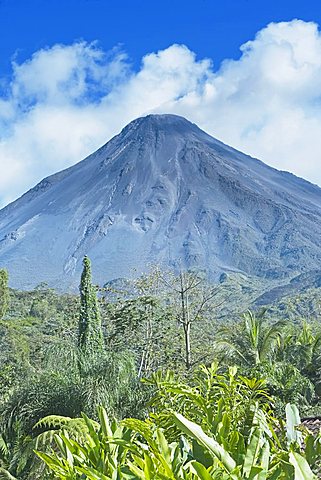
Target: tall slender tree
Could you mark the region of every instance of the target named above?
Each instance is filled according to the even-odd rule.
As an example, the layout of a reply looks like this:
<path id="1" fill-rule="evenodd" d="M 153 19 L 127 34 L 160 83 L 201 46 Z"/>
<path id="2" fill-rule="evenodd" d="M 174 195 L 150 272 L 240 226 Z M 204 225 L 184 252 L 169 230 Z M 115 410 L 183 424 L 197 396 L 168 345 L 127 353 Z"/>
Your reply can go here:
<path id="1" fill-rule="evenodd" d="M 9 303 L 9 298 L 8 279 L 8 274 L 6 270 L 4 269 L 0 269 L 0 319 L 1 319 L 5 316 Z"/>
<path id="2" fill-rule="evenodd" d="M 79 348 L 86 354 L 93 354 L 101 352 L 103 349 L 104 343 L 102 331 L 101 320 L 98 304 L 96 289 L 92 283 L 91 264 L 90 260 L 86 255 L 83 260 L 83 268 L 80 286 L 80 312 L 79 321 L 78 344 Z"/>

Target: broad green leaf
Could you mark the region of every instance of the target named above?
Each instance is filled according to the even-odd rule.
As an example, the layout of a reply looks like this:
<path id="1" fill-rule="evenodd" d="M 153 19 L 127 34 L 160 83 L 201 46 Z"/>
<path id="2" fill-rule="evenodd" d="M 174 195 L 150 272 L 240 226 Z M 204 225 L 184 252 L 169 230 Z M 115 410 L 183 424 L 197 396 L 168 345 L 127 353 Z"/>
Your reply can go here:
<path id="1" fill-rule="evenodd" d="M 171 451 L 168 444 L 166 439 L 162 431 L 158 429 L 156 433 L 156 435 L 159 447 L 160 447 L 160 450 L 164 458 L 168 465 L 172 464 L 171 463 Z"/>
<path id="2" fill-rule="evenodd" d="M 288 403 L 286 406 L 286 423 L 287 439 L 289 443 L 294 442 L 300 443 L 302 439 L 302 434 L 296 428 L 301 422 L 300 418 L 299 411 L 296 405 L 293 405 Z"/>
<path id="3" fill-rule="evenodd" d="M 102 406 L 99 410 L 99 416 L 101 428 L 104 435 L 104 436 L 108 437 L 112 437 L 113 435 L 109 421 L 106 411 Z"/>
<path id="4" fill-rule="evenodd" d="M 197 475 L 200 480 L 213 480 L 213 478 L 212 476 L 205 467 L 205 466 L 198 462 L 194 461 L 190 463 L 190 469 L 192 472 L 193 473 Z"/>
<path id="5" fill-rule="evenodd" d="M 270 460 L 270 446 L 268 442 L 269 441 L 265 441 L 264 446 L 263 444 L 261 455 L 262 455 L 261 462 L 262 468 L 262 472 L 260 472 L 258 476 L 258 480 L 266 480 L 268 475 Z"/>
<path id="6" fill-rule="evenodd" d="M 223 465 L 227 472 L 231 473 L 236 467 L 236 463 L 226 450 L 217 442 L 206 434 L 205 433 L 200 426 L 189 420 L 179 413 L 174 413 L 174 420 L 177 426 L 185 433 L 189 435 L 196 440 L 211 453 L 213 457 L 217 458 Z"/>
<path id="7" fill-rule="evenodd" d="M 293 465 L 295 473 L 295 480 L 312 480 L 316 479 L 315 475 L 313 474 L 307 461 L 304 457 L 296 452 L 290 452 L 289 457 L 290 463 Z"/>
<path id="8" fill-rule="evenodd" d="M 255 428 L 252 432 L 250 442 L 247 448 L 243 466 L 243 472 L 246 477 L 249 477 L 252 468 L 256 465 L 258 461 L 261 448 L 261 432 L 259 428 Z"/>
<path id="9" fill-rule="evenodd" d="M 315 460 L 316 452 L 317 454 L 315 447 L 315 439 L 313 435 L 308 435 L 305 440 L 305 456 L 309 464 L 312 464 Z"/>
<path id="10" fill-rule="evenodd" d="M 82 477 L 90 480 L 111 480 L 111 477 L 109 477 L 100 472 L 98 472 L 91 468 L 85 467 L 87 468 L 77 467 L 75 468 L 75 472 L 77 472 L 83 475 L 86 475 L 86 477 Z"/>

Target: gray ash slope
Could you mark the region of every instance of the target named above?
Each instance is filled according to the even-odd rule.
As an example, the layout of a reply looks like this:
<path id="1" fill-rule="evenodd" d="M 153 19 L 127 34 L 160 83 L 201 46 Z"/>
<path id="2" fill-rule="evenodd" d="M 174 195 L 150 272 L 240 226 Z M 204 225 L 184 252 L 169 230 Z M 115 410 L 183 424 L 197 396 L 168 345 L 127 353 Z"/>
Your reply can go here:
<path id="1" fill-rule="evenodd" d="M 179 262 L 182 268 L 195 268 L 205 270 L 214 278 L 222 272 L 241 272 L 251 275 L 281 280 L 317 268 L 321 263 L 321 189 L 291 174 L 276 170 L 219 142 L 185 119 L 174 115 L 150 115 L 135 120 L 99 150 L 76 165 L 45 179 L 17 200 L 0 211 L 0 265 L 9 269 L 12 287 L 28 289 L 44 281 L 51 286 L 62 289 L 74 288 L 78 285 L 82 258 L 87 253 L 93 261 L 96 282 L 103 283 L 114 278 L 127 277 L 135 267 L 140 273 L 150 262 L 172 267 Z"/>

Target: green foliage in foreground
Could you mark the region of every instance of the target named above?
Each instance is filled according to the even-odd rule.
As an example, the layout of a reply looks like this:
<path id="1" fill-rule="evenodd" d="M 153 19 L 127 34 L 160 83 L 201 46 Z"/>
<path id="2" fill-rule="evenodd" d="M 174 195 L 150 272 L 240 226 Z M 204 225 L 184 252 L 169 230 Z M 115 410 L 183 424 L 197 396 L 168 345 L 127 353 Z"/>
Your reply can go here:
<path id="1" fill-rule="evenodd" d="M 251 478 L 259 480 L 266 478 L 300 478 L 299 469 L 316 471 L 320 450 L 319 441 L 304 433 L 300 436 L 293 421 L 286 437 L 282 421 L 286 403 L 300 405 L 301 412 L 321 412 L 321 327 L 317 320 L 303 321 L 297 317 L 286 323 L 271 315 L 271 311 L 241 313 L 233 303 L 236 294 L 247 291 L 235 284 L 231 295 L 231 285 L 224 283 L 211 288 L 200 275 L 189 273 L 175 277 L 155 270 L 151 276 L 111 285 L 99 291 L 91 284 L 90 261 L 85 258 L 79 296 L 59 295 L 42 284 L 33 292 L 8 292 L 6 271 L 0 278 L 0 332 L 0 479 L 36 480 L 58 478 L 33 451 L 54 458 L 65 467 L 72 461 L 70 476 L 60 478 L 148 478 L 206 478 Z M 231 458 L 232 472 L 195 437 L 195 431 L 204 433 L 221 453 Z M 247 469 L 245 460 L 252 447 L 256 453 L 252 471 Z M 105 417 L 111 418 L 109 435 L 102 431 Z M 93 469 L 84 477 L 75 467 Z M 294 408 L 287 407 L 287 420 L 294 413 Z M 300 444 L 306 443 L 305 454 L 301 452 Z"/>
<path id="2" fill-rule="evenodd" d="M 321 452 L 320 439 L 304 433 L 305 455 L 301 450 L 302 435 L 295 429 L 299 421 L 296 407 L 287 405 L 287 424 L 276 421 L 268 406 L 269 397 L 261 382 L 237 376 L 233 368 L 228 375 L 218 375 L 215 365 L 208 369 L 203 366 L 197 376 L 195 385 L 204 385 L 203 390 L 186 385 L 176 385 L 171 375 L 167 375 L 164 380 L 157 379 L 153 412 L 146 420 L 126 419 L 119 423 L 110 422 L 104 408 L 99 409 L 99 423 L 93 421 L 84 415 L 78 420 L 82 426 L 81 434 L 71 423 L 62 424 L 60 431 L 52 432 L 47 450 L 38 450 L 37 454 L 47 466 L 52 478 L 71 480 L 89 479 L 94 480 L 136 479 L 147 480 L 208 480 L 212 479 L 229 480 L 314 480 L 313 468 L 317 468 L 317 459 Z M 186 415 L 173 411 L 170 404 L 172 398 L 174 406 L 182 411 L 186 410 Z M 190 417 L 199 418 L 202 424 L 194 422 Z M 54 419 L 44 419 L 45 422 L 55 424 Z M 234 411 L 236 405 L 240 408 L 241 414 Z"/>

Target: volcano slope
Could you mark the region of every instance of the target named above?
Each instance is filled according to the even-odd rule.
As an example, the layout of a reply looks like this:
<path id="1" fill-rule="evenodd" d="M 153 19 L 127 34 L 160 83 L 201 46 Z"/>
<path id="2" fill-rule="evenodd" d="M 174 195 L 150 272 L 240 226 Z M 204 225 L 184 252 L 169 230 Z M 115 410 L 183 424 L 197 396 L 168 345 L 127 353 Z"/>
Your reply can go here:
<path id="1" fill-rule="evenodd" d="M 8 269 L 13 287 L 25 289 L 33 288 L 42 281 L 53 287 L 64 290 L 76 288 L 79 281 L 82 258 L 87 253 L 93 262 L 94 278 L 97 283 L 131 275 L 133 268 L 140 272 L 146 270 L 149 264 L 157 263 L 164 267 L 204 270 L 214 280 L 221 272 L 239 272 L 259 277 L 283 280 L 316 268 L 321 264 L 321 188 L 286 172 L 279 171 L 216 140 L 182 117 L 171 115 L 150 115 L 133 121 L 105 145 L 81 162 L 43 180 L 20 198 L 0 211 L 0 266 Z"/>

